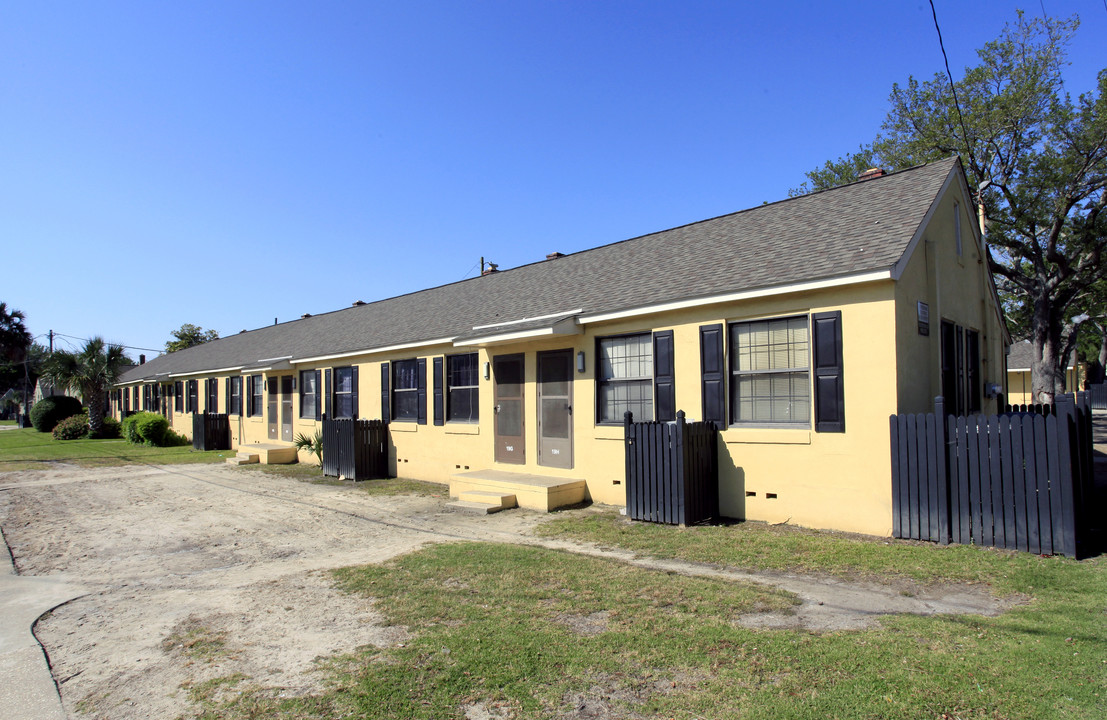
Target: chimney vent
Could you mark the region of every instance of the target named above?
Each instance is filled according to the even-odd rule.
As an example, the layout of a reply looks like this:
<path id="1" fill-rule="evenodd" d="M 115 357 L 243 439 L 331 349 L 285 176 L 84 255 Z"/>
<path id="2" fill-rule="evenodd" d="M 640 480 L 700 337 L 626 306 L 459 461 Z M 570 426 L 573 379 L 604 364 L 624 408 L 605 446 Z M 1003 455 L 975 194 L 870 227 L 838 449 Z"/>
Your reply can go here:
<path id="1" fill-rule="evenodd" d="M 145 364 L 146 360 L 146 358 L 145 354 L 140 354 L 139 357 L 139 364 L 141 365 Z"/>
<path id="2" fill-rule="evenodd" d="M 858 176 L 858 180 L 862 181 L 884 176 L 886 173 L 883 168 L 874 167 L 866 170 Z"/>
<path id="3" fill-rule="evenodd" d="M 356 300 L 351 304 L 355 307 L 360 306 L 367 304 L 365 302 L 360 300 Z"/>
<path id="4" fill-rule="evenodd" d="M 310 313 L 306 313 L 301 315 L 301 319 L 306 319 L 311 317 L 312 316 Z"/>
<path id="5" fill-rule="evenodd" d="M 487 263 L 487 267 L 482 273 L 482 275 L 487 275 L 499 272 L 497 264 L 493 263 Z"/>
<path id="6" fill-rule="evenodd" d="M 554 252 L 547 254 L 546 257 L 547 260 L 551 260 L 559 258 L 564 257 L 564 254 L 560 252 L 554 251 Z"/>

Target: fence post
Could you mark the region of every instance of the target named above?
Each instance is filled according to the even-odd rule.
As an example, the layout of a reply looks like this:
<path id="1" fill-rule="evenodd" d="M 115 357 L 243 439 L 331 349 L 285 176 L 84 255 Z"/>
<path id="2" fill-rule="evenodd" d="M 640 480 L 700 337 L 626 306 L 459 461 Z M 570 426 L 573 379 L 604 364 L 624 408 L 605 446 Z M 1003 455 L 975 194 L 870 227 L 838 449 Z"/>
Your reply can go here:
<path id="1" fill-rule="evenodd" d="M 687 525 L 686 500 L 688 479 L 685 464 L 685 448 L 686 438 L 685 413 L 682 409 L 676 413 L 675 444 L 673 455 L 673 492 L 672 497 L 675 507 L 675 521 L 680 525 Z"/>
<path id="2" fill-rule="evenodd" d="M 633 458 L 636 451 L 633 446 L 634 442 L 633 435 L 633 415 L 631 411 L 624 411 L 624 438 L 625 472 L 624 476 L 625 492 L 625 500 L 627 508 L 627 516 L 631 519 L 638 519 L 637 499 L 639 490 L 638 481 L 634 471 Z"/>
<path id="3" fill-rule="evenodd" d="M 938 490 L 939 520 L 939 542 L 943 545 L 949 544 L 950 537 L 951 495 L 956 495 L 950 492 L 949 481 L 950 476 L 948 462 L 947 423 L 944 398 L 938 395 L 934 400 L 935 414 L 936 471 Z"/>
<path id="4" fill-rule="evenodd" d="M 1064 394 L 1054 397 L 1053 413 L 1057 421 L 1057 433 L 1060 476 L 1063 553 L 1069 557 L 1076 557 L 1076 522 L 1074 500 L 1074 494 L 1078 481 L 1078 462 L 1074 462 L 1072 436 L 1075 429 L 1075 408 L 1071 395 Z"/>

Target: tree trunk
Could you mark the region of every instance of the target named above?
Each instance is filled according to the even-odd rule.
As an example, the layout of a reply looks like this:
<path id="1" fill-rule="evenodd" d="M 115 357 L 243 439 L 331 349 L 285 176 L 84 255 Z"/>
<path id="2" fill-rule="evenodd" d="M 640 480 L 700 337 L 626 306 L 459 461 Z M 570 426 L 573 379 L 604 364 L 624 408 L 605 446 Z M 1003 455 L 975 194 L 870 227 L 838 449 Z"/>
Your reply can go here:
<path id="1" fill-rule="evenodd" d="M 1065 360 L 1059 356 L 1064 346 L 1061 336 L 1061 322 L 1053 322 L 1050 300 L 1039 298 L 1035 306 L 1035 311 L 1031 319 L 1031 342 L 1034 350 L 1031 365 L 1031 380 L 1033 403 L 1053 404 L 1056 395 L 1065 392 Z"/>
<path id="2" fill-rule="evenodd" d="M 91 389 L 91 391 L 86 399 L 89 417 L 89 423 L 90 437 L 99 437 L 102 427 L 105 412 L 104 405 L 104 392 L 100 389 Z"/>

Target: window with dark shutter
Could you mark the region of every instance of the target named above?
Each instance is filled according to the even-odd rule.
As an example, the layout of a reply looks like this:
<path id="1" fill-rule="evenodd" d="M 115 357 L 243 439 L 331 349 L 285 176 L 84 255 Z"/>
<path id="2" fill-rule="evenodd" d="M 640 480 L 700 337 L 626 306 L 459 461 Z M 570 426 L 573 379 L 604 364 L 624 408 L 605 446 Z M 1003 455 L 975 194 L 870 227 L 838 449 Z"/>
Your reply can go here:
<path id="1" fill-rule="evenodd" d="M 325 370 L 325 385 L 324 389 L 325 405 L 325 414 L 328 419 L 334 419 L 333 398 L 333 393 L 334 389 L 333 382 L 333 370 L 329 368 Z"/>
<path id="2" fill-rule="evenodd" d="M 729 366 L 731 376 L 729 386 L 729 415 L 731 424 L 809 427 L 811 420 L 811 355 L 808 318 L 803 316 L 733 323 L 729 327 Z"/>
<path id="3" fill-rule="evenodd" d="M 318 413 L 318 398 L 317 371 L 311 370 L 300 371 L 299 388 L 300 410 L 299 417 L 307 419 L 315 419 Z"/>
<path id="4" fill-rule="evenodd" d="M 356 367 L 342 367 L 333 369 L 334 389 L 333 393 L 334 399 L 334 419 L 351 419 L 356 417 L 357 408 Z"/>
<path id="5" fill-rule="evenodd" d="M 654 391 L 656 407 L 656 420 L 662 422 L 668 422 L 676 419 L 674 370 L 674 339 L 672 330 L 653 332 L 654 370 Z"/>
<path id="6" fill-rule="evenodd" d="M 844 399 L 842 334 L 841 311 L 825 312 L 812 315 L 812 328 L 814 351 L 814 398 L 815 428 L 816 432 L 844 432 Z"/>
<path id="7" fill-rule="evenodd" d="M 392 419 L 396 421 L 410 421 L 417 422 L 420 415 L 419 368 L 416 359 L 392 361 Z M 423 392 L 424 406 L 422 413 L 425 421 L 425 369 L 424 372 L 424 388 Z"/>
<path id="8" fill-rule="evenodd" d="M 434 357 L 433 362 L 433 424 L 436 426 L 444 425 L 444 363 L 442 357 Z"/>
<path id="9" fill-rule="evenodd" d="M 725 403 L 726 391 L 723 324 L 700 326 L 701 384 L 701 396 L 703 420 L 717 423 L 721 427 L 726 423 Z"/>
<path id="10" fill-rule="evenodd" d="M 315 408 L 315 420 L 321 420 L 322 410 L 322 402 L 321 398 L 322 388 L 322 372 L 319 370 L 314 370 L 314 379 L 317 392 Z"/>
<path id="11" fill-rule="evenodd" d="M 654 416 L 653 391 L 654 372 L 652 339 L 649 333 L 597 338 L 597 395 L 596 408 L 598 424 L 622 424 L 625 411 L 631 411 L 636 420 L 652 420 Z"/>
<path id="12" fill-rule="evenodd" d="M 474 423 L 479 421 L 479 365 L 477 352 L 446 357 L 446 377 L 445 381 L 446 393 L 446 417 L 448 422 Z"/>

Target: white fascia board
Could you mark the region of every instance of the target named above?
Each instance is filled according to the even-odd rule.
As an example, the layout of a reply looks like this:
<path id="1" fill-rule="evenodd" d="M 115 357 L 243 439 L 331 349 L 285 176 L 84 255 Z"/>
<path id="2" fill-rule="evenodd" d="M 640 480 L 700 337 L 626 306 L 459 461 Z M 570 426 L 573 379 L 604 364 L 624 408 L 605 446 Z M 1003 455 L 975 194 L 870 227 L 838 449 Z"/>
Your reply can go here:
<path id="1" fill-rule="evenodd" d="M 278 357 L 270 358 L 266 358 L 257 360 L 258 363 L 271 363 L 284 360 L 291 360 L 293 356 L 280 356 Z"/>
<path id="2" fill-rule="evenodd" d="M 568 318 L 550 326 L 520 331 L 494 334 L 475 338 L 468 338 L 453 342 L 456 347 L 498 344 L 521 340 L 558 335 L 572 335 L 581 334 L 582 330 L 575 318 Z"/>
<path id="3" fill-rule="evenodd" d="M 188 372 L 176 373 L 168 373 L 168 377 L 173 378 L 205 375 L 234 372 L 242 370 L 244 366 L 237 366 L 218 369 L 208 369 Z"/>
<path id="4" fill-rule="evenodd" d="M 473 326 L 471 330 L 479 330 L 536 321 L 579 314 L 584 311 L 582 307 L 577 309 L 554 313 L 540 316 L 530 317 L 490 324 Z"/>
<path id="5" fill-rule="evenodd" d="M 295 359 L 290 361 L 293 365 L 317 363 L 326 361 L 366 355 L 384 353 L 443 344 L 451 344 L 455 341 L 453 337 L 429 340 L 365 349 L 336 354 Z"/>
<path id="6" fill-rule="evenodd" d="M 578 320 L 582 324 L 608 321 L 658 313 L 785 294 L 798 293 L 843 286 L 893 279 L 891 270 L 889 269 L 802 283 L 761 288 L 757 289 L 638 307 L 617 311 L 580 316 Z"/>

